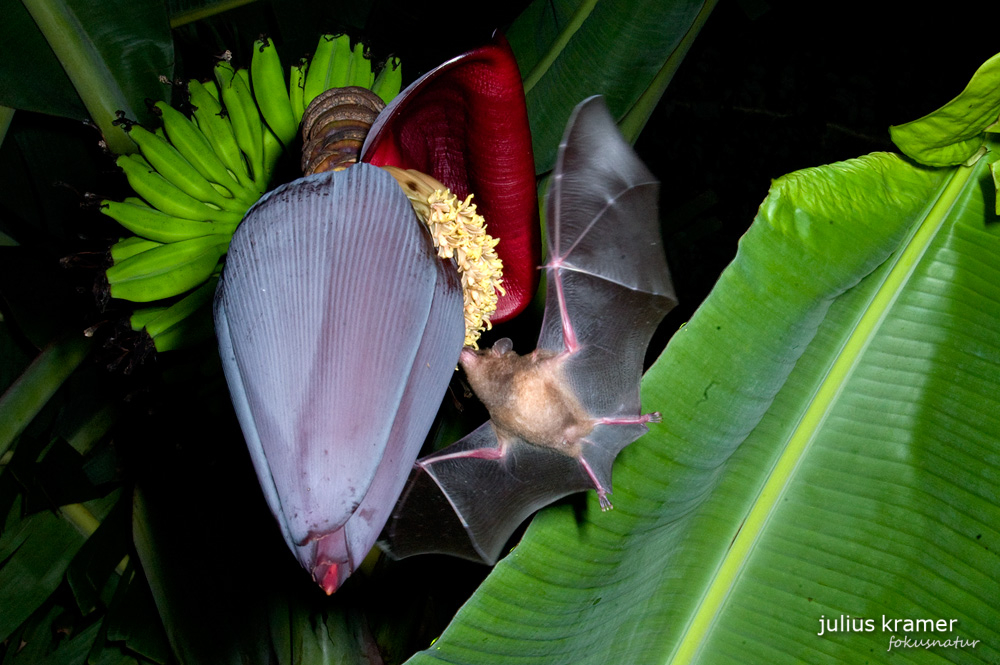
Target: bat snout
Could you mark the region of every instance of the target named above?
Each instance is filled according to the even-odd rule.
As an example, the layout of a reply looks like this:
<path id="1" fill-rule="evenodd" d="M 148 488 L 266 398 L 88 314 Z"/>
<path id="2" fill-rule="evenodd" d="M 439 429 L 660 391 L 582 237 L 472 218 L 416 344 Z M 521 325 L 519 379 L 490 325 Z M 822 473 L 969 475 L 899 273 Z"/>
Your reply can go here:
<path id="1" fill-rule="evenodd" d="M 473 348 L 469 347 L 464 347 L 461 352 L 459 358 L 459 364 L 464 368 L 475 365 L 479 361 L 479 356 Z"/>

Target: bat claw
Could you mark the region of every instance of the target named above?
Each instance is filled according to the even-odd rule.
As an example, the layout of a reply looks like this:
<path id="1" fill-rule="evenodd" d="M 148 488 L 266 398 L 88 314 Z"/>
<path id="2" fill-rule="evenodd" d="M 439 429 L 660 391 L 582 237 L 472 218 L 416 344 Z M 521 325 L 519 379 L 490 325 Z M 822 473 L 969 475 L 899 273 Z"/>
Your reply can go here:
<path id="1" fill-rule="evenodd" d="M 660 412 L 653 412 L 646 415 L 647 422 L 658 423 L 662 422 L 662 416 Z"/>
<path id="2" fill-rule="evenodd" d="M 613 506 L 611 502 L 608 498 L 606 493 L 603 489 L 599 488 L 598 491 L 599 502 L 601 507 L 602 512 L 606 512 L 613 509 Z"/>

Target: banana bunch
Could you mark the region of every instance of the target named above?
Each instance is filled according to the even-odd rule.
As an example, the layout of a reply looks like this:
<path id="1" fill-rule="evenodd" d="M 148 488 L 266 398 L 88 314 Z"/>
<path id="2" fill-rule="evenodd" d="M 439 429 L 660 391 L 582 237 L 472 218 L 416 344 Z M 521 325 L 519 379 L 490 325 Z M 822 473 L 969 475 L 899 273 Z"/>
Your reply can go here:
<path id="1" fill-rule="evenodd" d="M 211 305 L 221 270 L 215 270 L 209 280 L 169 306 L 146 307 L 135 311 L 129 320 L 132 330 L 138 332 L 144 330 L 151 339 L 157 351 L 165 351 L 172 350 L 208 339 L 212 336 L 214 329 Z"/>
<path id="2" fill-rule="evenodd" d="M 175 348 L 202 326 L 194 321 L 210 319 L 209 302 L 231 238 L 245 213 L 267 190 L 279 157 L 295 142 L 304 111 L 313 98 L 331 88 L 352 85 L 367 87 L 388 102 L 400 91 L 401 75 L 398 58 L 385 63 L 377 77 L 360 43 L 352 47 L 348 36 L 322 35 L 311 62 L 304 59 L 289 68 L 288 79 L 272 40 L 264 38 L 255 41 L 250 69 L 235 69 L 227 59 L 216 64 L 213 81 L 188 83 L 191 117 L 161 101 L 155 105 L 164 126 L 154 131 L 132 124 L 127 130 L 142 154 L 122 155 L 115 161 L 138 196 L 119 201 L 102 200 L 101 211 L 135 234 L 111 247 L 112 266 L 106 272 L 111 297 L 145 303 L 171 298 L 176 301 L 136 310 L 130 321 L 134 330 L 146 329 L 159 351 Z"/>

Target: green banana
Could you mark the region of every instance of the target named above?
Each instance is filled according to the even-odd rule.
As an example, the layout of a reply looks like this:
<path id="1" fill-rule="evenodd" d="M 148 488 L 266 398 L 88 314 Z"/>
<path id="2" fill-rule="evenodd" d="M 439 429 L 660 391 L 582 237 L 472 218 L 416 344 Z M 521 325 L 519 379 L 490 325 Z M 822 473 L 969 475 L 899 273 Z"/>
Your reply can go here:
<path id="1" fill-rule="evenodd" d="M 391 58 L 375 72 L 361 42 L 352 47 L 349 36 L 322 35 L 312 61 L 302 60 L 288 69 L 288 86 L 274 42 L 266 37 L 256 40 L 250 69 L 236 70 L 227 60 L 215 66 L 215 81 L 190 81 L 188 86 L 193 113 L 191 118 L 163 102 L 156 103 L 164 125 L 153 133 L 137 125 L 131 132 L 143 155 L 122 156 L 118 161 L 134 190 L 146 200 L 131 197 L 123 201 L 102 201 L 101 211 L 137 235 L 112 245 L 113 266 L 106 271 L 111 296 L 143 303 L 182 295 L 173 305 L 138 308 L 131 318 L 132 328 L 148 332 L 158 352 L 178 348 L 196 338 L 212 336 L 210 302 L 230 239 L 248 208 L 260 198 L 284 149 L 295 140 L 304 110 L 317 95 L 331 88 L 352 85 L 371 89 L 388 103 L 400 91 L 402 74 L 398 58 Z"/>
<path id="2" fill-rule="evenodd" d="M 363 87 L 370 89 L 373 83 L 373 78 L 370 60 L 364 56 L 364 45 L 360 42 L 354 46 L 350 64 L 350 72 L 347 85 Z"/>
<path id="3" fill-rule="evenodd" d="M 351 73 L 353 56 L 349 36 L 345 34 L 334 40 L 334 52 L 332 58 L 330 70 L 324 90 L 351 85 Z"/>
<path id="4" fill-rule="evenodd" d="M 249 206 L 258 199 L 256 195 L 240 185 L 234 176 L 220 159 L 209 140 L 196 124 L 179 111 L 161 101 L 156 103 L 155 108 L 159 111 L 169 140 L 182 156 L 224 197 L 231 196 Z"/>
<path id="5" fill-rule="evenodd" d="M 138 125 L 132 125 L 128 131 L 130 136 L 139 147 L 147 161 L 166 179 L 185 193 L 198 200 L 215 205 L 221 209 L 243 213 L 248 206 L 232 198 L 231 194 L 227 197 L 222 195 L 180 153 L 176 148 L 164 139 Z"/>
<path id="6" fill-rule="evenodd" d="M 214 98 L 217 103 L 221 103 L 220 94 L 215 82 L 210 80 L 208 81 L 202 82 L 202 85 L 209 94 Z"/>
<path id="7" fill-rule="evenodd" d="M 314 98 L 326 90 L 335 46 L 338 40 L 343 38 L 336 38 L 332 35 L 321 35 L 314 54 L 309 64 L 306 75 L 303 102 L 303 108 L 307 108 Z"/>
<path id="8" fill-rule="evenodd" d="M 387 104 L 399 93 L 402 81 L 402 73 L 399 58 L 395 57 L 391 57 L 385 62 L 371 87 L 372 91 L 376 94 Z"/>
<path id="9" fill-rule="evenodd" d="M 238 226 L 237 222 L 208 222 L 185 219 L 169 215 L 147 205 L 139 199 L 129 198 L 122 202 L 107 200 L 101 202 L 101 212 L 116 220 L 124 227 L 139 236 L 159 242 L 168 243 L 209 235 L 232 235 Z"/>
<path id="10" fill-rule="evenodd" d="M 286 88 L 283 68 L 273 42 L 269 38 L 265 41 L 260 39 L 255 40 L 250 72 L 253 95 L 267 124 L 281 142 L 286 145 L 290 144 L 297 134 L 298 124 L 295 119 L 289 95 Z"/>
<path id="11" fill-rule="evenodd" d="M 289 85 L 289 97 L 295 123 L 297 130 L 305 110 L 304 100 L 306 76 L 309 64 L 307 60 L 302 59 L 298 65 L 294 65 L 290 67 Z"/>
<path id="12" fill-rule="evenodd" d="M 144 329 L 151 338 L 157 351 L 173 350 L 197 341 L 210 337 L 213 327 L 212 323 L 211 304 L 219 279 L 216 274 L 204 284 L 169 307 L 157 308 L 147 308 L 160 310 L 140 317 L 138 312 L 131 317 L 132 330 Z"/>
<path id="13" fill-rule="evenodd" d="M 155 319 L 167 310 L 168 306 L 154 306 L 150 307 L 145 307 L 134 310 L 129 319 L 130 326 L 132 330 L 137 332 L 143 329 L 147 323 Z"/>
<path id="14" fill-rule="evenodd" d="M 233 129 L 238 146 L 246 158 L 250 171 L 250 176 L 257 190 L 263 193 L 266 183 L 261 184 L 263 168 L 263 127 L 258 110 L 248 85 L 229 62 L 223 61 L 216 64 L 215 73 L 219 85 L 221 97 Z"/>
<path id="15" fill-rule="evenodd" d="M 265 155 L 264 148 L 264 135 L 267 129 L 265 120 L 253 95 L 252 90 L 249 70 L 245 68 L 236 69 L 236 74 L 243 82 L 243 88 L 246 92 L 246 96 L 245 103 L 248 99 L 248 104 L 247 108 L 248 117 L 255 127 L 259 129 L 261 136 L 261 151 L 262 163 Z M 266 192 L 270 177 L 269 173 L 264 177 L 255 179 L 257 186 L 258 194 L 261 195 Z"/>
<path id="16" fill-rule="evenodd" d="M 263 142 L 264 164 L 263 174 L 265 182 L 269 182 L 274 172 L 276 165 L 283 154 L 286 146 L 282 143 L 268 127 L 264 127 Z"/>
<path id="17" fill-rule="evenodd" d="M 230 235 L 211 235 L 162 245 L 147 250 L 116 263 L 106 271 L 112 297 L 139 302 L 148 302 L 178 295 L 199 285 L 210 276 L 219 260 L 228 249 Z"/>
<path id="18" fill-rule="evenodd" d="M 226 211 L 213 207 L 186 194 L 153 169 L 145 159 L 137 155 L 122 155 L 115 162 L 123 170 L 133 190 L 154 207 L 169 215 L 195 221 L 210 221 L 238 223 L 244 215 L 240 212 Z"/>
<path id="19" fill-rule="evenodd" d="M 248 173 L 245 161 L 228 115 L 224 113 L 219 103 L 200 82 L 192 80 L 188 84 L 191 102 L 195 108 L 193 114 L 199 128 L 208 139 L 220 160 L 237 180 L 242 187 L 253 192 L 258 189 Z"/>
<path id="20" fill-rule="evenodd" d="M 131 257 L 151 249 L 158 247 L 163 246 L 163 243 L 158 242 L 135 236 L 118 241 L 110 247 L 110 253 L 112 260 L 116 263 L 123 261 Z"/>

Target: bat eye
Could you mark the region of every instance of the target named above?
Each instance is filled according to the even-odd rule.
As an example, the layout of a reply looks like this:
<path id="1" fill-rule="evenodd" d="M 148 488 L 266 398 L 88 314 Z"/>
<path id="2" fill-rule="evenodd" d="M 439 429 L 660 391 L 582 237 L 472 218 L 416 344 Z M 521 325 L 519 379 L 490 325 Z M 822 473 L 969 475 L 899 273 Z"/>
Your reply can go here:
<path id="1" fill-rule="evenodd" d="M 493 355 L 502 356 L 513 350 L 513 344 L 511 338 L 502 338 L 496 342 L 492 348 Z"/>

